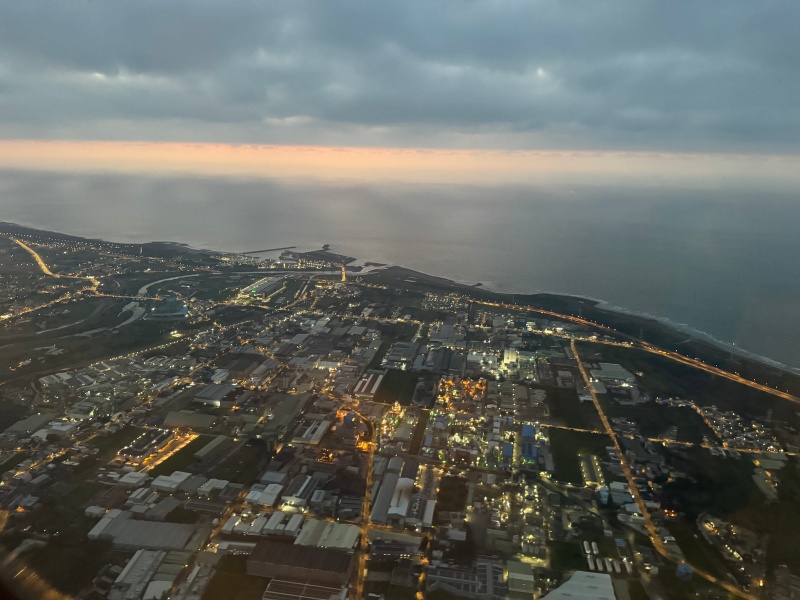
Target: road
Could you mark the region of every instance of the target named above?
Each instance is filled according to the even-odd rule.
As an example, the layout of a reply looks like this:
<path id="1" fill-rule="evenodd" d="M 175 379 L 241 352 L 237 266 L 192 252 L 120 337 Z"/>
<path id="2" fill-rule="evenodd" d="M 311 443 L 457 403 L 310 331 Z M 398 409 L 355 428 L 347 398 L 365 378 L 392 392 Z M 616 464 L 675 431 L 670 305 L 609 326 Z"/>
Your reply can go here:
<path id="1" fill-rule="evenodd" d="M 634 346 L 626 343 L 594 340 L 608 345 L 632 347 L 665 357 L 680 363 L 735 382 L 789 401 L 800 404 L 800 398 L 791 394 L 740 376 L 715 366 L 707 364 L 702 361 L 685 356 L 677 352 L 666 350 L 640 339 L 628 335 L 611 328 L 583 318 L 547 310 L 507 303 L 473 300 L 477 304 L 525 312 L 531 312 L 590 327 L 613 336 L 629 340 Z M 63 277 L 52 271 L 37 252 L 32 248 L 18 239 L 11 237 L 13 241 L 28 252 L 33 257 L 43 274 L 56 278 Z M 80 291 L 90 291 L 96 294 L 100 282 L 95 278 L 84 278 L 91 282 L 91 286 Z M 290 308 L 306 298 L 302 297 L 282 309 Z M 333 271 L 319 271 L 314 275 L 322 275 L 333 274 Z M 61 301 L 69 297 L 68 295 L 54 301 L 48 305 Z M 146 290 L 145 286 L 137 295 L 141 297 Z M 178 279 L 195 275 L 188 275 L 174 278 Z M 274 270 L 273 274 L 278 274 L 283 272 Z M 31 310 L 37 310 L 45 306 L 41 306 Z M 259 275 L 265 271 L 258 271 Z"/>
<path id="2" fill-rule="evenodd" d="M 356 581 L 355 598 L 360 600 L 363 596 L 363 591 L 366 568 L 366 561 L 369 539 L 369 532 L 371 527 L 370 510 L 370 505 L 371 491 L 373 484 L 373 466 L 375 450 L 375 434 L 374 425 L 371 420 L 356 412 L 357 415 L 365 422 L 370 430 L 370 441 L 368 445 L 366 472 L 366 484 L 365 491 L 362 503 L 362 516 L 360 530 L 359 554 L 357 567 Z"/>
<path id="3" fill-rule="evenodd" d="M 11 237 L 13 238 L 9 238 L 29 253 L 30 253 L 36 262 L 40 269 L 45 275 L 56 278 L 60 278 L 61 276 L 51 271 L 47 265 L 43 260 L 39 254 L 29 246 L 23 242 L 18 239 Z"/>
<path id="4" fill-rule="evenodd" d="M 90 282 L 90 285 L 74 292 L 69 292 L 51 301 L 36 306 L 24 308 L 14 313 L 8 313 L 0 316 L 2 320 L 24 315 L 33 312 L 47 308 L 76 296 L 84 292 L 96 293 L 100 283 L 95 277 L 81 277 L 63 276 L 56 273 L 52 272 L 48 266 L 37 252 L 25 243 L 11 236 L 10 239 L 30 254 L 34 259 L 37 265 L 44 275 L 58 279 L 65 278 L 83 280 Z"/>
<path id="5" fill-rule="evenodd" d="M 631 492 L 639 509 L 644 518 L 646 528 L 650 536 L 651 542 L 656 550 L 665 558 L 673 562 L 680 562 L 665 544 L 638 489 L 632 469 L 626 456 L 598 398 L 590 379 L 589 375 L 580 358 L 574 339 L 571 343 L 571 348 L 585 383 L 591 394 L 595 407 L 620 459 L 621 466 Z M 695 566 L 691 565 L 696 574 L 710 582 L 723 588 L 737 597 L 755 600 L 755 597 L 726 581 L 721 580 L 709 573 Z"/>
<path id="6" fill-rule="evenodd" d="M 557 319 L 584 325 L 611 335 L 628 340 L 632 343 L 615 342 L 604 340 L 585 340 L 594 343 L 639 349 L 668 358 L 686 365 L 741 384 L 789 401 L 800 404 L 800 398 L 789 393 L 742 377 L 736 373 L 732 373 L 699 360 L 685 356 L 677 352 L 666 350 L 648 342 L 628 335 L 611 328 L 583 318 L 547 310 L 504 303 L 474 300 L 476 304 L 495 307 L 524 312 L 531 312 L 553 317 Z"/>

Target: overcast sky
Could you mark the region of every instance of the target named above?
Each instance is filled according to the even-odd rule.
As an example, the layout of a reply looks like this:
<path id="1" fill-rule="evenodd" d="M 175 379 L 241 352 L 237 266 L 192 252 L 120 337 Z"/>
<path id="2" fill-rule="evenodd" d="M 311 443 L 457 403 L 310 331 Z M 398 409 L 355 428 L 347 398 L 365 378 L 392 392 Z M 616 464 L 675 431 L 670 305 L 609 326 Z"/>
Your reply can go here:
<path id="1" fill-rule="evenodd" d="M 20 2 L 3 0 L 0 21 L 0 139 L 122 140 L 412 148 L 517 149 L 772 154 L 796 154 L 800 149 L 800 5 L 791 1 L 647 2 L 432 1 L 362 2 L 251 1 Z"/>

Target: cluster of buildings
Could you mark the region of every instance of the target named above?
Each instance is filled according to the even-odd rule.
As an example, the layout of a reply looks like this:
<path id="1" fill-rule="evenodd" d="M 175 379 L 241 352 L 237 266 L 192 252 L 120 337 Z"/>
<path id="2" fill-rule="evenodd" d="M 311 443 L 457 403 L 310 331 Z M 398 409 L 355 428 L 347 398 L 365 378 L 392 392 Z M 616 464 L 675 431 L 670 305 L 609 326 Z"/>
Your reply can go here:
<path id="1" fill-rule="evenodd" d="M 682 477 L 630 416 L 614 416 L 610 423 L 620 446 L 556 447 L 556 428 L 594 437 L 605 432 L 594 405 L 595 396 L 626 411 L 647 407 L 650 400 L 633 372 L 596 354 L 587 361 L 588 388 L 568 341 L 598 338 L 588 327 L 474 304 L 462 293 L 403 293 L 378 284 L 360 285 L 271 274 L 266 268 L 260 278 L 229 275 L 235 307 L 248 318 L 232 319 L 225 303 L 167 297 L 146 317 L 153 321 L 204 317 L 208 322 L 187 334 L 178 350 L 124 356 L 38 378 L 31 412 L 0 435 L 0 451 L 6 462 L 0 504 L 12 513 L 11 522 L 45 540 L 52 532 L 37 521 L 51 499 L 87 491 L 78 513 L 91 522 L 85 537 L 113 549 L 93 585 L 98 595 L 113 600 L 200 600 L 210 581 L 225 568 L 221 556 L 246 556 L 244 577 L 264 579 L 264 600 L 353 598 L 356 593 L 378 600 L 387 588 L 416 596 L 439 592 L 471 600 L 529 600 L 533 598 L 616 598 L 612 584 L 635 580 L 655 559 L 621 530 L 646 532 L 646 518 L 653 519 L 665 544 L 674 544 L 666 520 L 672 517 L 663 483 Z M 756 484 L 774 494 L 786 458 L 770 429 L 721 410 L 691 404 L 722 442 L 709 450 L 733 458 L 748 451 L 757 461 Z M 732 561 L 760 564 L 760 542 L 746 531 L 707 515 L 697 526 Z M 339 268 L 344 261 L 332 254 L 284 252 L 274 268 Z M 288 285 L 297 303 L 291 310 L 255 310 Z M 582 480 L 557 479 L 566 462 L 576 465 Z M 265 264 L 254 259 L 228 257 L 228 264 Z M 678 446 L 675 427 L 660 437 Z M 191 297 L 203 287 L 191 280 L 187 293 Z"/>

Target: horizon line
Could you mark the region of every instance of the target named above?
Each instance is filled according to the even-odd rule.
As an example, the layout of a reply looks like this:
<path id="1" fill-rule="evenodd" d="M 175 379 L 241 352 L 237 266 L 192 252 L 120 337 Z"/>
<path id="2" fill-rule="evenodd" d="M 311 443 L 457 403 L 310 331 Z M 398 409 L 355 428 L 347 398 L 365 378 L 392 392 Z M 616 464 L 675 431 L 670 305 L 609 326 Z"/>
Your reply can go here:
<path id="1" fill-rule="evenodd" d="M 76 172 L 106 171 L 160 174 L 179 173 L 295 178 L 378 180 L 475 183 L 504 181 L 509 183 L 538 182 L 572 178 L 578 184 L 580 180 L 647 178 L 669 181 L 679 178 L 701 181 L 719 177 L 764 179 L 800 183 L 800 155 L 649 151 L 635 150 L 577 150 L 342 146 L 126 140 L 0 139 L 0 168 Z"/>

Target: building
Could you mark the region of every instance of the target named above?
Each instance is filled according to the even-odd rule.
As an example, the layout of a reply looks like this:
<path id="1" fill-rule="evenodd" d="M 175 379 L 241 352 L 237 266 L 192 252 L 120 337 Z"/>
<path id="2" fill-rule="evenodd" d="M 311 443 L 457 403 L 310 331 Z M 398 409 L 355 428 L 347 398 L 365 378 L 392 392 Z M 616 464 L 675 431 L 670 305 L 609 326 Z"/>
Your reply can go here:
<path id="1" fill-rule="evenodd" d="M 173 411 L 168 413 L 164 421 L 163 426 L 169 428 L 209 429 L 216 423 L 217 417 L 213 415 L 208 415 L 188 410 L 183 410 L 179 411 Z"/>
<path id="2" fill-rule="evenodd" d="M 298 507 L 305 507 L 319 484 L 319 480 L 309 475 L 297 475 L 288 484 L 283 494 L 282 503 L 285 506 Z"/>
<path id="3" fill-rule="evenodd" d="M 355 565 L 354 554 L 331 549 L 288 544 L 280 542 L 262 540 L 257 543 L 247 562 L 247 574 L 252 576 L 276 578 L 288 578 L 296 580 L 309 580 L 321 585 L 340 586 L 347 585 Z"/>
<path id="4" fill-rule="evenodd" d="M 377 391 L 384 377 L 384 373 L 371 373 L 366 375 L 359 381 L 355 387 L 353 394 L 355 397 L 360 398 L 371 399 Z"/>
<path id="5" fill-rule="evenodd" d="M 334 549 L 353 553 L 360 534 L 359 526 L 313 519 L 308 519 L 296 539 L 294 545 Z"/>
<path id="6" fill-rule="evenodd" d="M 194 459 L 200 462 L 205 462 L 210 460 L 217 456 L 229 446 L 230 438 L 224 435 L 219 435 L 194 454 Z"/>
<path id="7" fill-rule="evenodd" d="M 530 564 L 512 560 L 508 560 L 506 564 L 508 590 L 513 596 L 531 598 L 535 591 L 535 576 Z"/>
<path id="8" fill-rule="evenodd" d="M 175 471 L 170 475 L 159 475 L 152 481 L 151 486 L 152 489 L 160 492 L 171 494 L 177 492 L 181 485 L 187 481 L 192 475 L 191 473 L 179 471 Z"/>
<path id="9" fill-rule="evenodd" d="M 598 380 L 602 380 L 609 383 L 616 384 L 626 383 L 629 384 L 634 384 L 636 380 L 635 376 L 618 364 L 608 363 L 599 363 L 599 368 L 590 370 L 591 378 Z"/>
<path id="10" fill-rule="evenodd" d="M 152 550 L 175 549 L 199 549 L 207 538 L 210 532 L 210 527 L 205 528 L 195 525 L 135 520 L 131 519 L 132 513 L 127 511 L 111 510 L 88 533 L 88 539 L 104 539 L 110 541 L 115 549 L 124 550 L 136 550 L 141 549 Z"/>
<path id="11" fill-rule="evenodd" d="M 173 321 L 186 319 L 189 311 L 188 306 L 174 296 L 167 297 L 152 309 L 145 315 L 145 319 L 152 320 Z"/>
<path id="12" fill-rule="evenodd" d="M 7 429 L 6 432 L 20 436 L 29 436 L 34 432 L 44 427 L 54 419 L 56 413 L 38 413 L 16 422 Z"/>
<path id="13" fill-rule="evenodd" d="M 392 457 L 389 461 L 385 472 L 377 495 L 372 507 L 371 518 L 373 522 L 384 524 L 388 522 L 390 509 L 392 506 L 396 487 L 397 487 L 404 461 L 399 457 Z"/>
<path id="14" fill-rule="evenodd" d="M 318 445 L 331 424 L 330 421 L 319 419 L 308 419 L 299 427 L 291 443 L 310 445 Z"/>
<path id="15" fill-rule="evenodd" d="M 479 584 L 477 574 L 470 570 L 460 569 L 448 567 L 432 567 L 428 569 L 426 591 L 429 593 L 438 590 L 443 590 L 457 596 L 472 599 L 478 599 Z"/>
<path id="16" fill-rule="evenodd" d="M 141 598 L 157 569 L 166 555 L 164 551 L 154 551 L 139 549 L 129 561 L 113 583 L 108 594 L 109 600 L 132 600 Z"/>
<path id="17" fill-rule="evenodd" d="M 616 600 L 616 599 L 610 574 L 579 571 L 574 573 L 571 578 L 560 586 L 543 597 L 549 600 Z"/>
<path id="18" fill-rule="evenodd" d="M 347 596 L 347 588 L 344 586 L 338 587 L 334 587 L 323 585 L 308 581 L 296 581 L 284 579 L 272 579 L 267 586 L 262 596 L 262 600 L 346 600 Z"/>

